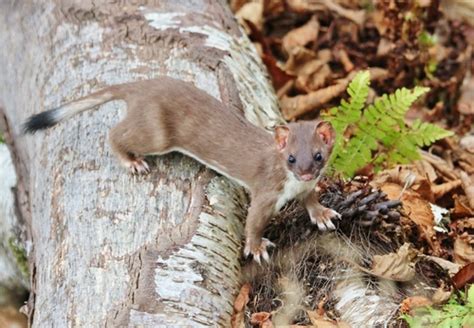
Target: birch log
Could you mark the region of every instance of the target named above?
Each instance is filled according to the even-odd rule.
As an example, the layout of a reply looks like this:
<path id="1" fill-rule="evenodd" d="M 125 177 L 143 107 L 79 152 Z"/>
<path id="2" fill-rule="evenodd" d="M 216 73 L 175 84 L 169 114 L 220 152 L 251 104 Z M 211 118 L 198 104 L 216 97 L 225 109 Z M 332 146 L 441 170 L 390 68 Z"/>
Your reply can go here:
<path id="1" fill-rule="evenodd" d="M 20 213 L 26 222 L 33 247 L 29 255 L 32 293 L 29 304 L 30 321 L 34 327 L 214 326 L 228 326 L 234 296 L 238 287 L 240 251 L 246 200 L 244 191 L 186 157 L 177 154 L 156 158 L 151 175 L 142 177 L 130 177 L 112 155 L 107 141 L 107 132 L 125 113 L 124 102 L 112 102 L 33 137 L 19 135 L 19 125 L 28 116 L 80 97 L 104 86 L 165 75 L 192 82 L 260 126 L 270 126 L 281 122 L 274 95 L 257 54 L 249 41 L 241 32 L 224 0 L 96 1 L 0 1 L 0 43 L 3 49 L 0 53 L 0 100 L 5 112 L 20 186 L 16 197 L 28 200 L 20 203 Z"/>

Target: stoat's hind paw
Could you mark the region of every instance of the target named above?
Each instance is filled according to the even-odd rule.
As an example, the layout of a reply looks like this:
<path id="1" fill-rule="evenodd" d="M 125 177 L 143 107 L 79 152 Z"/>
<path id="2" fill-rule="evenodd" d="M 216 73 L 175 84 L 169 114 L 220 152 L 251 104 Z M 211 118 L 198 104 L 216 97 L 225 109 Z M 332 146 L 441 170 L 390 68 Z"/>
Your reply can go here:
<path id="1" fill-rule="evenodd" d="M 147 174 L 151 171 L 150 170 L 148 163 L 142 158 L 137 158 L 126 162 L 125 165 L 130 171 L 133 174 Z"/>
<path id="2" fill-rule="evenodd" d="M 251 253 L 252 255 L 254 260 L 259 264 L 261 264 L 261 259 L 269 263 L 270 262 L 270 258 L 267 249 L 269 247 L 273 247 L 276 245 L 273 243 L 265 238 L 261 238 L 261 242 L 256 244 L 250 241 L 247 241 L 244 250 L 244 254 L 247 258 Z"/>

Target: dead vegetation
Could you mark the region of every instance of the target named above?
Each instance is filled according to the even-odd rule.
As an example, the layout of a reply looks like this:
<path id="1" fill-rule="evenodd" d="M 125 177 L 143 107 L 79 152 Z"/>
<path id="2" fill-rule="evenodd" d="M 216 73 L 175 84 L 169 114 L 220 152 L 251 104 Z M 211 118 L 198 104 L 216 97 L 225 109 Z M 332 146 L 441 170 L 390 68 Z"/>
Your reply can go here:
<path id="1" fill-rule="evenodd" d="M 246 266 L 246 282 L 236 302 L 233 327 L 253 326 L 262 327 L 290 325 L 328 327 L 369 326 L 386 323 L 393 328 L 406 325 L 399 317 L 399 313 L 410 313 L 414 308 L 428 304 L 441 304 L 474 281 L 474 104 L 472 47 L 474 43 L 473 8 L 465 1 L 442 2 L 434 0 L 415 1 L 233 0 L 231 6 L 257 48 L 273 82 L 283 115 L 288 120 L 315 118 L 347 97 L 346 87 L 358 70 L 371 71 L 370 100 L 403 87 L 427 86 L 430 92 L 409 111 L 406 124 L 410 124 L 417 119 L 436 124 L 454 132 L 455 136 L 437 142 L 421 152 L 421 159 L 411 164 L 401 165 L 379 172 L 368 166 L 351 181 L 328 179 L 320 183 L 322 204 L 334 208 L 343 215 L 335 234 L 321 234 L 311 225 L 306 213 L 296 204 L 289 205 L 267 231 L 267 236 L 278 245 L 268 267 Z"/>

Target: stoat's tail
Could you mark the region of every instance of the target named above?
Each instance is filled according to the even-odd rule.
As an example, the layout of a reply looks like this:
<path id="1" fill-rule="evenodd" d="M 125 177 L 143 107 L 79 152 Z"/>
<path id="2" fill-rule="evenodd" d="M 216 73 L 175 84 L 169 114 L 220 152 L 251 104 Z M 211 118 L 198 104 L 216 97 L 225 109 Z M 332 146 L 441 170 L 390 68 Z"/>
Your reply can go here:
<path id="1" fill-rule="evenodd" d="M 92 94 L 54 109 L 49 110 L 32 116 L 23 124 L 22 129 L 24 133 L 33 133 L 39 130 L 46 129 L 53 126 L 58 123 L 75 115 L 89 109 L 118 98 L 117 92 L 117 88 L 109 87 Z"/>

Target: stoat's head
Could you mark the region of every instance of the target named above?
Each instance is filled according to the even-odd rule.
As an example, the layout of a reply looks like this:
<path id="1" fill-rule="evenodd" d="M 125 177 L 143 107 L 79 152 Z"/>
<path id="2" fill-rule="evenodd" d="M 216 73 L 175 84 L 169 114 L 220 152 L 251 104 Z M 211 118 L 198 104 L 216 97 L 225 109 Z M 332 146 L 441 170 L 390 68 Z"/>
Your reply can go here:
<path id="1" fill-rule="evenodd" d="M 305 181 L 310 181 L 318 178 L 328 159 L 331 153 L 335 138 L 335 131 L 330 123 L 323 121 L 302 121 L 295 123 L 290 123 L 286 125 L 277 126 L 275 129 L 275 138 L 277 147 L 288 170 L 292 172 L 298 180 Z"/>

